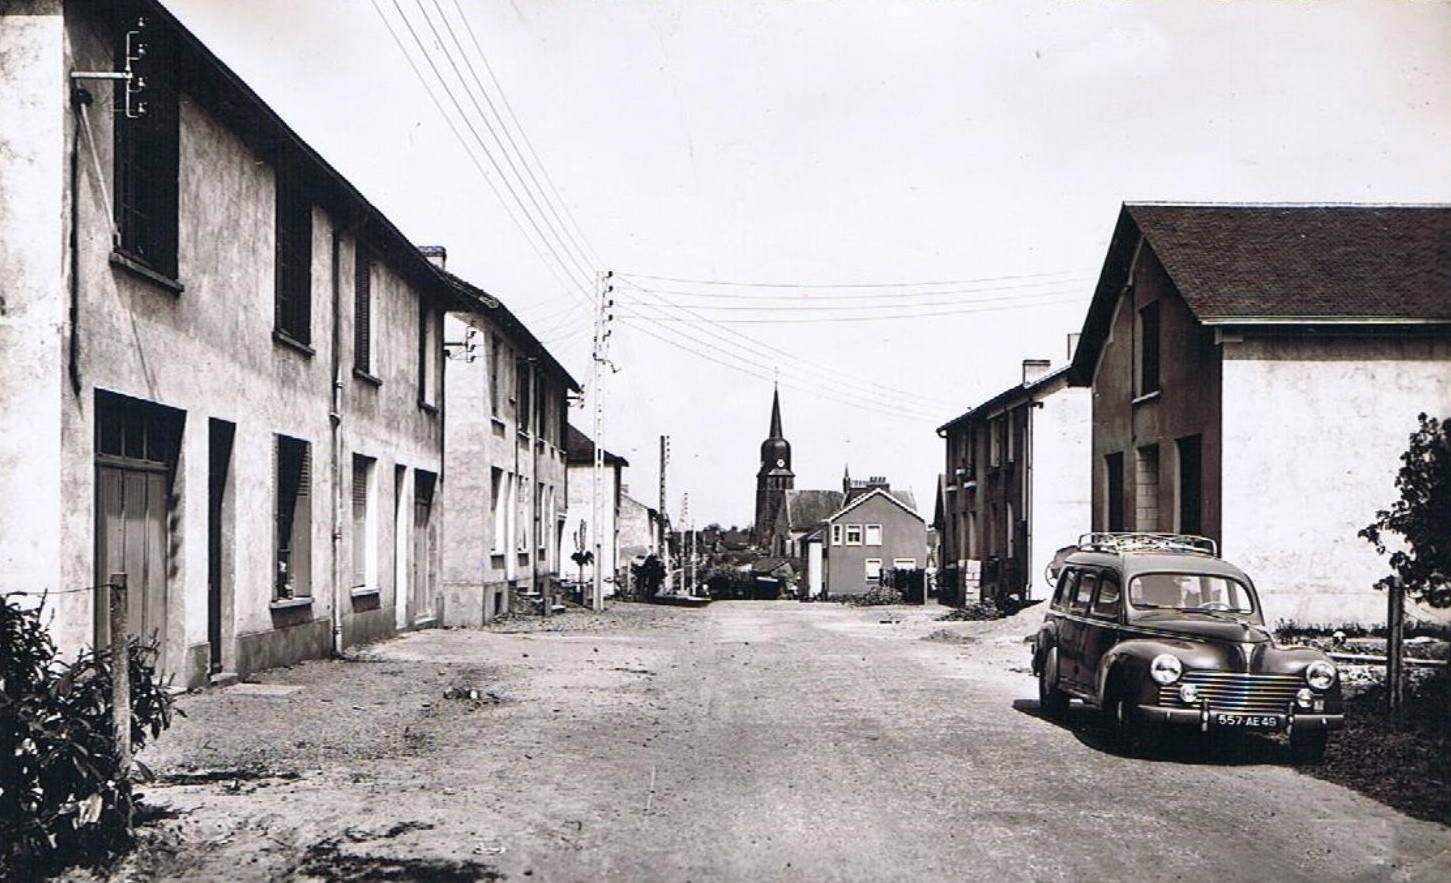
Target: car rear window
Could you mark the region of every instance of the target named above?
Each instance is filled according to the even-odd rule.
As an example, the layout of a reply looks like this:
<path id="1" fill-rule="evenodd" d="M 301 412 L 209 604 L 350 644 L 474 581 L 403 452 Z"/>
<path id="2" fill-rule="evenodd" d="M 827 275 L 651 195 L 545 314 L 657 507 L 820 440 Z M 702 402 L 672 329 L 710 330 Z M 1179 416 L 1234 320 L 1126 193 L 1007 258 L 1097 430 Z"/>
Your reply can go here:
<path id="1" fill-rule="evenodd" d="M 1058 609 L 1063 610 L 1067 609 L 1076 589 L 1078 571 L 1074 569 L 1064 569 L 1060 577 L 1057 591 L 1054 598 L 1053 606 Z"/>
<path id="2" fill-rule="evenodd" d="M 1086 571 L 1081 575 L 1076 595 L 1073 602 L 1073 610 L 1081 612 L 1087 610 L 1098 578 L 1097 573 L 1092 571 Z"/>

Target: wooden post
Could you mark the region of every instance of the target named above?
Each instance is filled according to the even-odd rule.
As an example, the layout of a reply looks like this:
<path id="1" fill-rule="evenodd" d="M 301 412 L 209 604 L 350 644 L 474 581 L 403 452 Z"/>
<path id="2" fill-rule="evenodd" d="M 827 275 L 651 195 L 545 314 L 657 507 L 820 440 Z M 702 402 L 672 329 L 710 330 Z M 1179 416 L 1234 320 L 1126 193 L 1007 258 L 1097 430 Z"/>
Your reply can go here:
<path id="1" fill-rule="evenodd" d="M 1404 591 L 1399 579 L 1394 579 L 1388 589 L 1387 632 L 1387 688 L 1389 717 L 1394 725 L 1399 726 L 1403 718 L 1404 683 L 1403 643 L 1404 634 Z"/>
<path id="2" fill-rule="evenodd" d="M 118 774 L 123 780 L 128 779 L 132 760 L 131 735 L 131 715 L 127 621 L 127 574 L 123 572 L 110 574 L 110 603 L 109 612 L 112 679 L 113 729 L 118 765 Z"/>

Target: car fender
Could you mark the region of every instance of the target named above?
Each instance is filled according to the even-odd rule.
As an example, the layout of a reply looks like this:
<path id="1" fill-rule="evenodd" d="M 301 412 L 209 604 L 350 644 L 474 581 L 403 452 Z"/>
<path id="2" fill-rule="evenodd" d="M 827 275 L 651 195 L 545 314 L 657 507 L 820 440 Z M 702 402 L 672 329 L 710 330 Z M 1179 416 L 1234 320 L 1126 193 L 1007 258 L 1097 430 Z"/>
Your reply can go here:
<path id="1" fill-rule="evenodd" d="M 1096 675 L 1096 698 L 1101 707 L 1108 700 L 1109 687 L 1115 683 L 1127 687 L 1136 701 L 1152 701 L 1157 687 L 1149 676 L 1150 662 L 1157 656 L 1166 652 L 1182 655 L 1197 648 L 1186 642 L 1151 639 L 1132 639 L 1115 644 L 1100 659 Z"/>
<path id="2" fill-rule="evenodd" d="M 1036 676 L 1042 673 L 1043 660 L 1050 649 L 1055 649 L 1057 645 L 1056 626 L 1051 622 L 1044 622 L 1034 636 L 1031 667 L 1032 674 Z"/>

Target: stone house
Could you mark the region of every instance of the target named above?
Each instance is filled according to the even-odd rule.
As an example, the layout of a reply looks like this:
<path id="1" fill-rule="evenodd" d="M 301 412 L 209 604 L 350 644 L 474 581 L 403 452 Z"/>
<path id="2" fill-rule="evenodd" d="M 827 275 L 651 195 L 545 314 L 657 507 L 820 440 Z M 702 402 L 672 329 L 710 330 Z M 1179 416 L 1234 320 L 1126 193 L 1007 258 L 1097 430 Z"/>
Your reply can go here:
<path id="1" fill-rule="evenodd" d="M 441 275 L 456 296 L 447 317 L 445 391 L 449 404 L 445 428 L 445 469 L 452 488 L 443 553 L 443 584 L 448 626 L 482 625 L 516 606 L 529 611 L 553 602 L 561 575 L 573 572 L 565 530 L 568 488 L 566 441 L 569 397 L 581 387 L 501 300 L 445 271 Z"/>
<path id="2" fill-rule="evenodd" d="M 859 595 L 879 586 L 883 570 L 923 568 L 927 558 L 927 535 L 924 520 L 916 511 L 884 487 L 873 487 L 853 498 L 823 520 L 819 527 L 802 537 L 802 568 L 805 574 L 805 593 L 814 598 L 824 590 L 828 595 Z"/>
<path id="3" fill-rule="evenodd" d="M 1048 360 L 1024 360 L 1020 382 L 936 429 L 945 442 L 946 462 L 941 499 L 942 584 L 950 596 L 963 600 L 990 600 L 1001 606 L 1047 596 L 1044 575 L 1056 549 L 1073 543 L 1090 527 L 1090 400 L 1087 390 L 1068 386 L 1068 364 L 1051 370 Z"/>
<path id="4" fill-rule="evenodd" d="M 603 597 L 614 596 L 616 583 L 623 580 L 621 573 L 621 510 L 624 499 L 623 470 L 629 465 L 626 459 L 605 449 L 600 450 L 602 465 L 601 484 L 600 525 L 594 525 L 594 461 L 596 450 L 595 441 L 570 424 L 567 430 L 568 504 L 566 559 L 578 548 L 591 552 L 596 558 L 579 568 L 570 560 L 565 572 L 570 579 L 582 578 L 585 582 L 585 599 L 592 597 L 594 573 L 599 567 Z"/>
<path id="5" fill-rule="evenodd" d="M 1176 531 L 1206 535 L 1257 581 L 1269 623 L 1284 619 L 1302 624 L 1372 623 L 1385 620 L 1385 597 L 1370 587 L 1389 567 L 1356 532 L 1395 499 L 1394 476 L 1419 413 L 1451 413 L 1451 206 L 1324 206 L 1124 204 L 1119 216 L 1070 371 L 1071 383 L 1092 388 L 1092 526 L 1094 530 Z"/>
<path id="6" fill-rule="evenodd" d="M 438 620 L 444 424 L 442 320 L 455 295 L 422 253 L 155 0 L 30 0 L 0 8 L 0 332 L 0 481 L 14 496 L 0 511 L 0 587 L 49 594 L 54 639 L 67 651 L 105 640 L 109 574 L 127 574 L 129 631 L 159 639 L 162 667 L 183 687 L 298 660 Z"/>

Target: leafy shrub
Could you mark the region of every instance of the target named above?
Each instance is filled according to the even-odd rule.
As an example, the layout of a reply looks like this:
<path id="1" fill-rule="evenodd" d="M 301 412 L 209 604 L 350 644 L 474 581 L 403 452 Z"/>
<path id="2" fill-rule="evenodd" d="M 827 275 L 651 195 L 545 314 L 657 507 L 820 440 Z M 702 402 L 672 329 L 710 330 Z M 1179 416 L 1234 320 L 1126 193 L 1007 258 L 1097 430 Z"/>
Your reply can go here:
<path id="1" fill-rule="evenodd" d="M 111 655 L 110 650 L 81 652 L 74 662 L 62 661 L 41 621 L 39 609 L 23 609 L 15 596 L 0 597 L 0 878 L 19 873 L 42 874 L 68 863 L 101 861 L 129 845 L 133 837 L 132 820 L 137 798 L 130 787 L 129 770 L 121 770 L 113 738 Z M 171 724 L 172 700 L 155 672 L 156 645 L 143 645 L 133 639 L 128 646 L 132 715 L 131 736 L 134 751 Z"/>

